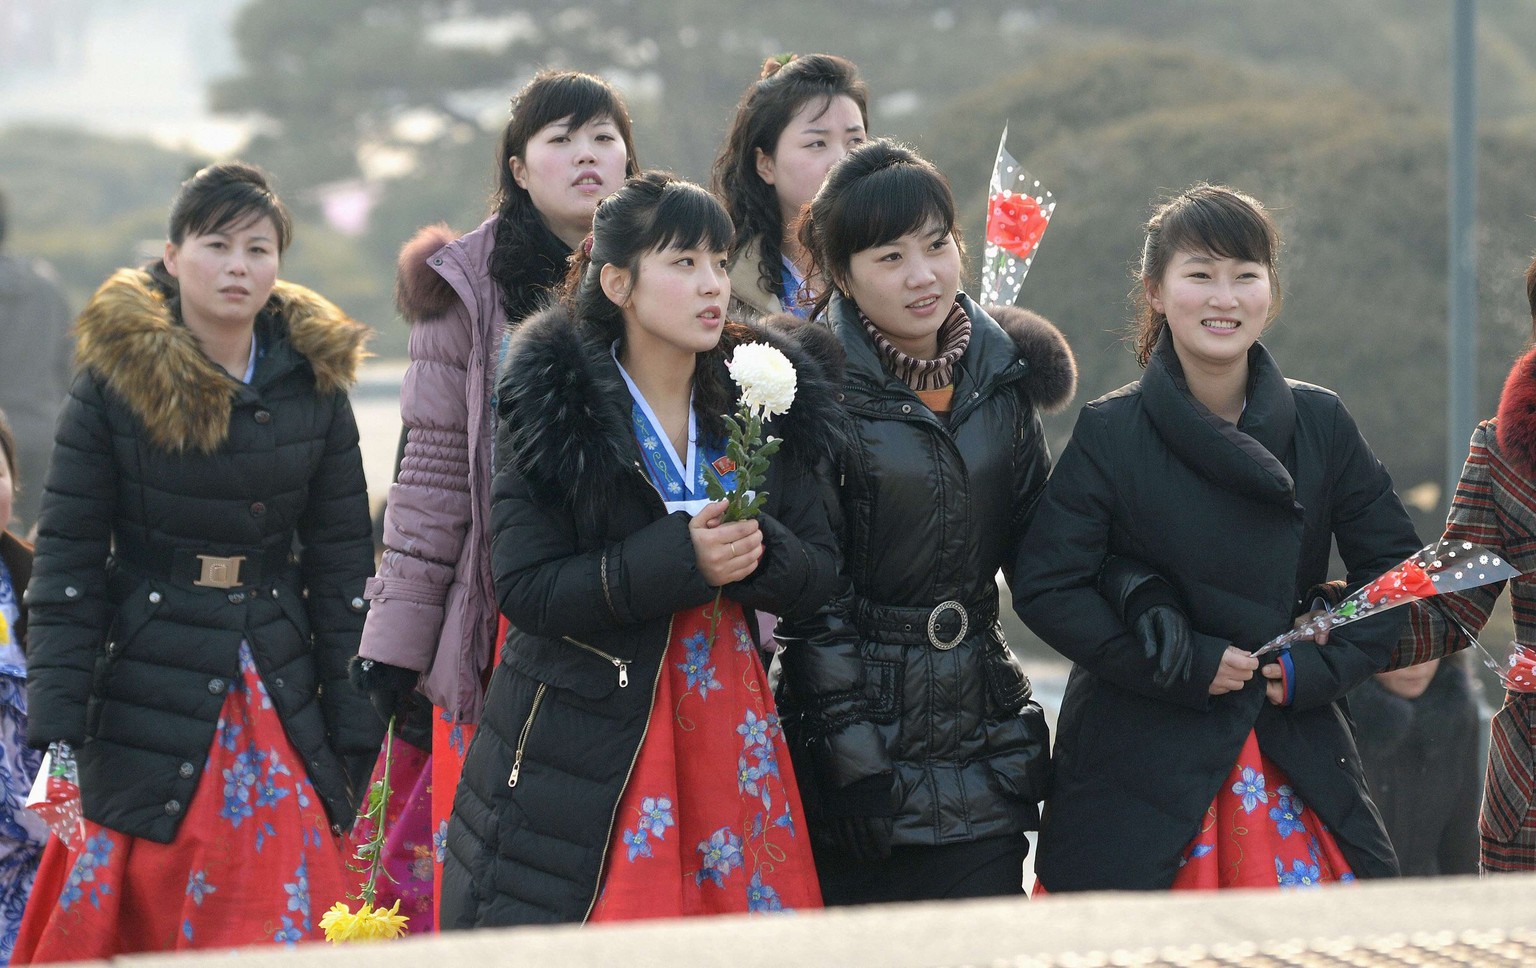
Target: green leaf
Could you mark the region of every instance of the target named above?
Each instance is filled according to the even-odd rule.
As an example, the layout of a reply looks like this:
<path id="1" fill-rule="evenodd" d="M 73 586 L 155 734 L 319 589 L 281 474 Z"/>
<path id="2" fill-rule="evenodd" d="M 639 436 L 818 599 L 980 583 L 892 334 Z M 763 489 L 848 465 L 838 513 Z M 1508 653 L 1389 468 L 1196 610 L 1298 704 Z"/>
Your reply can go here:
<path id="1" fill-rule="evenodd" d="M 718 501 L 727 497 L 727 491 L 721 479 L 712 466 L 706 466 L 705 470 L 706 482 L 706 492 L 710 501 Z"/>

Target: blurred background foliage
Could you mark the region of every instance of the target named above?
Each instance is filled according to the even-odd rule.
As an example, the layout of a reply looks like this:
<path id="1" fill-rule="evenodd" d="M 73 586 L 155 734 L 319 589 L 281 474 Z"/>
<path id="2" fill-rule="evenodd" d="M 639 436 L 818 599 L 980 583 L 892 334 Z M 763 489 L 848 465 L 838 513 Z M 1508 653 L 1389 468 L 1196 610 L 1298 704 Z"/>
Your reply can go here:
<path id="1" fill-rule="evenodd" d="M 1285 4 L 1241 4 L 1211 0 L 975 0 L 942 6 L 916 0 L 845 0 L 836 7 L 796 0 L 771 4 L 691 0 L 576 0 L 553 11 L 547 0 L 249 0 L 235 23 L 241 69 L 206 92 L 214 109 L 258 122 L 243 156 L 270 168 L 301 222 L 284 275 L 317 288 L 378 329 L 376 353 L 403 355 L 407 329 L 391 307 L 394 251 L 420 225 L 443 220 L 462 231 L 483 219 L 509 96 L 540 66 L 577 67 L 609 75 L 630 98 L 641 161 L 703 181 L 736 101 L 766 56 L 787 50 L 840 52 L 860 64 L 873 91 L 871 130 L 912 142 L 953 179 L 974 256 L 979 255 L 986 181 L 1003 124 L 1010 124 L 1010 149 L 1061 202 L 1020 300 L 1058 322 L 1080 355 L 1083 402 L 1136 377 L 1122 339 L 1141 225 L 1155 197 L 1205 179 L 1248 189 L 1273 208 L 1286 238 L 1283 314 L 1268 340 L 1288 374 L 1338 388 L 1403 491 L 1443 474 L 1449 8 L 1402 0 L 1293 0 Z M 111 268 L 157 253 L 169 197 L 201 159 L 138 141 L 32 126 L 0 130 L 0 171 L 12 200 L 13 248 L 52 261 L 79 304 Z M 1519 276 L 1535 248 L 1536 24 L 1526 0 L 1480 2 L 1480 412 L 1491 413 L 1508 363 L 1530 336 Z M 373 202 L 365 231 L 348 234 L 326 226 L 321 202 L 336 191 L 364 192 Z M 1421 530 L 1435 531 L 1444 508 L 1433 494 L 1422 500 Z M 1058 450 L 1073 422 L 1072 411 L 1049 423 Z"/>

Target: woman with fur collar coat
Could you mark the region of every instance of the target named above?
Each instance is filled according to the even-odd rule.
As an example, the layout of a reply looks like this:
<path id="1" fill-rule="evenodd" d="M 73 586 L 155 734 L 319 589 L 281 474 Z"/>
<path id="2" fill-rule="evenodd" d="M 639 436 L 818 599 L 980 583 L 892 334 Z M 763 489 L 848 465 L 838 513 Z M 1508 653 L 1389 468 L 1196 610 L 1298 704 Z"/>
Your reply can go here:
<path id="1" fill-rule="evenodd" d="M 1039 412 L 1065 405 L 1075 387 L 1075 365 L 1065 339 L 1051 324 L 1023 309 L 978 306 L 958 288 L 962 262 L 952 195 L 941 173 L 911 150 L 882 139 L 858 147 L 832 169 L 802 224 L 803 243 L 834 288 L 820 303 L 844 364 L 839 396 L 850 441 L 838 454 L 836 482 L 827 499 L 843 560 L 837 593 L 811 621 L 782 623 L 783 696 L 827 904 L 854 904 L 1020 894 L 1028 844 L 1024 832 L 1036 828 L 1050 773 L 1049 731 L 1024 670 L 1008 648 L 998 621 L 997 573 L 1030 552 L 1019 543 L 1051 466 Z"/>
<path id="2" fill-rule="evenodd" d="M 49 840 L 17 946 L 17 962 L 108 958 L 118 954 L 318 938 L 320 913 L 350 890 L 343 839 L 382 741 L 383 725 L 346 675 L 364 623 L 363 585 L 372 568 L 372 541 L 357 429 L 346 393 L 361 357 L 367 330 L 316 293 L 275 279 L 291 229 L 287 213 L 258 170 L 235 162 L 206 168 L 185 183 L 172 211 L 164 261 L 146 270 L 119 270 L 97 291 L 76 325 L 79 371 L 59 423 L 29 590 L 29 741 L 64 763 L 68 747 L 76 754 L 84 828 L 77 841 Z"/>
<path id="3" fill-rule="evenodd" d="M 637 168 L 628 112 L 620 95 L 604 79 L 575 71 L 541 72 L 518 93 L 501 139 L 494 215 L 458 239 L 442 225 L 424 229 L 400 252 L 396 299 L 402 314 L 412 324 L 409 366 L 401 388 L 402 443 L 400 463 L 385 512 L 382 561 L 365 594 L 372 603 L 360 650 L 358 684 L 369 690 L 382 717 L 421 711 L 412 696 L 417 689 L 431 703 L 430 818 L 412 835 L 414 818 L 396 826 L 391 851 L 410 870 L 415 846 L 435 843 L 433 880 L 441 880 L 441 843 L 467 744 L 481 713 L 487 679 L 501 635 L 490 572 L 489 524 L 494 418 L 494 376 L 506 346 L 506 331 L 539 308 L 563 275 L 570 252 L 590 232 L 592 208 Z M 402 768 L 394 778 L 397 789 L 413 781 Z"/>
<path id="4" fill-rule="evenodd" d="M 514 335 L 499 387 L 492 563 L 500 606 L 512 627 L 468 753 L 448 832 L 440 913 L 444 929 L 815 907 L 820 903 L 797 791 L 747 609 L 804 617 L 829 595 L 835 575 L 835 548 L 814 476 L 836 433 L 834 388 L 814 360 L 779 336 L 726 323 L 728 219 L 716 199 L 696 186 L 651 172 L 631 179 L 597 208 L 591 251 L 575 262 L 562 302 L 525 322 Z M 788 356 L 798 375 L 793 404 L 767 431 L 785 442 L 768 469 L 764 512 L 745 521 L 721 521 L 724 504 L 705 497 L 705 467 L 731 481 L 720 416 L 738 406 L 724 361 L 751 342 L 767 342 Z"/>
<path id="5" fill-rule="evenodd" d="M 1475 542 L 1505 557 L 1525 575 L 1510 582 L 1517 640 L 1504 677 L 1507 688 L 1504 705 L 1493 717 L 1479 828 L 1481 868 L 1493 872 L 1536 870 L 1536 772 L 1531 768 L 1536 744 L 1536 587 L 1529 576 L 1536 572 L 1536 348 L 1530 348 L 1515 362 L 1504 385 L 1496 417 L 1479 424 L 1472 434 L 1469 453 L 1448 513 L 1443 538 Z M 1434 661 L 1469 645 L 1488 620 L 1504 586 L 1502 582 L 1434 599 L 1438 606 L 1416 602 L 1411 612 L 1411 625 L 1394 658 L 1394 667 Z M 1524 277 L 1536 336 L 1536 262 L 1534 258 Z"/>

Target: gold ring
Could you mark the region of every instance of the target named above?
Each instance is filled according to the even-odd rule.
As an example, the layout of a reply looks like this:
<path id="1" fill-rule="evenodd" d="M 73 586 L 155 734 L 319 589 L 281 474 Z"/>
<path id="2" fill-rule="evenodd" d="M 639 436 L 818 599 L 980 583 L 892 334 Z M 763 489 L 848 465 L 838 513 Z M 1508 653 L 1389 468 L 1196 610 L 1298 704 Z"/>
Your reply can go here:
<path id="1" fill-rule="evenodd" d="M 738 554 L 733 541 L 729 545 L 731 552 L 733 558 Z"/>

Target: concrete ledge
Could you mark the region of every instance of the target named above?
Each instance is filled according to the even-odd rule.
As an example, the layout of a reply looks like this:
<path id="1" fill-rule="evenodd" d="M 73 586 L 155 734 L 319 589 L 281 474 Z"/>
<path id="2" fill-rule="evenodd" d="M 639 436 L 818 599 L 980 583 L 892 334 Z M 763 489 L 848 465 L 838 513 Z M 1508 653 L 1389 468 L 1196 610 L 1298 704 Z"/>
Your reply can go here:
<path id="1" fill-rule="evenodd" d="M 430 936 L 358 948 L 309 944 L 294 949 L 256 948 L 236 952 L 124 957 L 111 963 L 134 968 L 259 968 L 263 966 L 330 968 L 421 968 L 425 965 L 548 968 L 583 966 L 742 968 L 831 965 L 859 968 L 954 968 L 978 966 L 1421 964 L 1425 963 L 1536 964 L 1536 875 L 1505 875 L 1494 878 L 1455 878 L 1378 882 L 1304 892 L 1242 891 L 1190 894 L 1101 894 L 842 909 L 778 917 L 728 917 L 597 927 L 523 928 Z"/>

